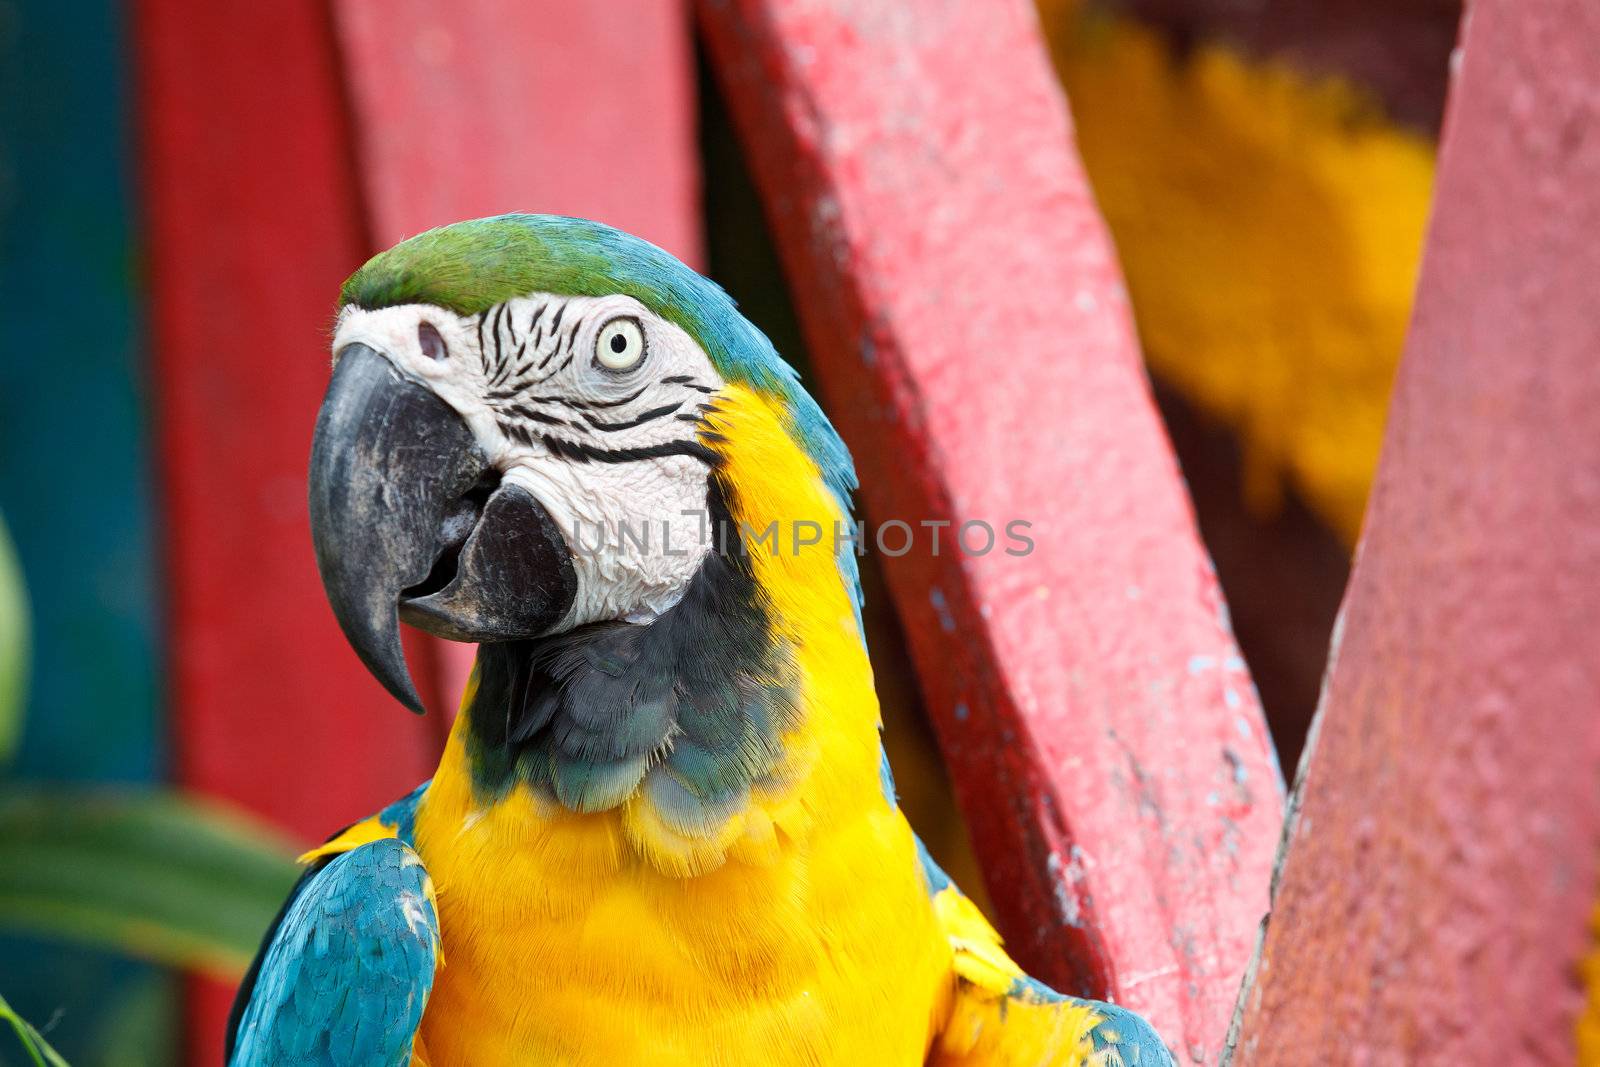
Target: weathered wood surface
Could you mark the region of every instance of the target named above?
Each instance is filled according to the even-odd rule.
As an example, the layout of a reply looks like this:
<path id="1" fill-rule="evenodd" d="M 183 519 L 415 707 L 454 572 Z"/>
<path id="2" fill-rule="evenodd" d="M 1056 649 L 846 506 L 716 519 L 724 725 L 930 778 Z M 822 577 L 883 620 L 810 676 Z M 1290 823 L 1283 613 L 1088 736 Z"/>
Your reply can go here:
<path id="1" fill-rule="evenodd" d="M 435 225 L 513 211 L 549 212 L 597 219 L 652 240 L 694 266 L 702 261 L 691 24 L 685 0 L 608 0 L 604 3 L 469 1 L 443 5 L 417 0 L 336 0 L 334 5 L 359 147 L 360 175 L 376 250 Z M 431 708 L 453 711 L 472 661 L 473 646 L 427 641 L 441 662 L 440 692 L 423 694 Z"/>
<path id="2" fill-rule="evenodd" d="M 1595 315 L 1600 256 L 1600 8 L 1583 0 L 1481 0 L 1471 6 L 1462 64 L 1447 113 L 1434 211 L 1411 333 L 1395 389 L 1386 441 L 1314 738 L 1308 750 L 1259 965 L 1243 997 L 1235 1064 L 1378 1063 L 1574 1063 L 1575 1020 L 1585 1000 L 1576 965 L 1593 947 L 1588 924 L 1600 874 L 1600 684 L 1600 316 Z"/>
<path id="3" fill-rule="evenodd" d="M 1074 152 L 1069 119 L 1030 7 L 1020 0 L 976 4 L 898 5 L 783 0 L 701 0 L 702 22 L 774 222 L 822 388 L 858 458 L 871 517 L 911 523 L 923 548 L 885 564 L 1009 946 L 1035 973 L 1069 991 L 1111 996 L 1147 1013 L 1179 1055 L 1214 1061 L 1266 902 L 1268 871 L 1282 816 L 1282 779 L 1170 450 L 1151 402 L 1115 261 Z M 977 520 L 1002 530 L 1002 544 L 982 557 L 951 551 L 952 529 L 935 557 L 923 520 Z M 1010 520 L 1031 521 L 1032 553 L 1007 556 L 1003 529 Z"/>
<path id="4" fill-rule="evenodd" d="M 180 0 L 150 0 L 137 6 L 137 50 L 151 341 L 155 359 L 164 535 L 167 539 L 166 598 L 176 779 L 183 787 L 234 800 L 311 842 L 369 812 L 431 774 L 436 741 L 371 679 L 344 640 L 323 595 L 311 547 L 306 502 L 306 467 L 314 420 L 328 377 L 327 338 L 339 284 L 368 251 L 331 31 L 324 7 L 309 0 L 263 5 L 227 0 L 197 6 Z M 192 1062 L 218 1063 L 229 987 L 200 982 L 188 1029 Z"/>

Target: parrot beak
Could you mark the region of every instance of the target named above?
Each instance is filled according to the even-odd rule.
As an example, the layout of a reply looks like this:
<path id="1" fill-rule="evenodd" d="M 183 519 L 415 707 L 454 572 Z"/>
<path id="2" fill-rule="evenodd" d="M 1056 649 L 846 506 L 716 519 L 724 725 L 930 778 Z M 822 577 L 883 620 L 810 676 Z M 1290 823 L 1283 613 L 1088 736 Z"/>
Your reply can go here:
<path id="1" fill-rule="evenodd" d="M 390 359 L 364 344 L 342 348 L 317 421 L 310 462 L 309 507 L 316 558 L 327 596 L 345 635 L 368 669 L 401 702 L 418 714 L 424 709 L 404 659 L 399 632 L 400 619 L 439 636 L 459 641 L 497 641 L 541 636 L 564 617 L 576 594 L 577 582 L 568 546 L 548 512 L 523 487 L 501 483 L 462 417 L 427 387 L 404 376 Z"/>

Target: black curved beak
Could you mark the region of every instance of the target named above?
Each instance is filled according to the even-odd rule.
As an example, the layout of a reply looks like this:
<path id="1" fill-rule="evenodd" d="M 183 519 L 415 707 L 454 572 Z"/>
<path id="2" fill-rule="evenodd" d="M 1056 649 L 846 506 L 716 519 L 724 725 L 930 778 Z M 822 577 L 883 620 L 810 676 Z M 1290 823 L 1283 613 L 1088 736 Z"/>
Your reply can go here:
<path id="1" fill-rule="evenodd" d="M 342 349 L 317 420 L 310 465 L 309 498 L 313 543 L 326 594 L 345 635 L 369 670 L 402 703 L 419 714 L 424 709 L 404 659 L 399 634 L 400 619 L 443 637 L 464 641 L 495 641 L 541 636 L 564 617 L 576 594 L 576 579 L 568 546 L 548 512 L 522 487 L 501 483 L 461 416 L 427 387 L 402 375 L 390 359 L 363 344 Z"/>

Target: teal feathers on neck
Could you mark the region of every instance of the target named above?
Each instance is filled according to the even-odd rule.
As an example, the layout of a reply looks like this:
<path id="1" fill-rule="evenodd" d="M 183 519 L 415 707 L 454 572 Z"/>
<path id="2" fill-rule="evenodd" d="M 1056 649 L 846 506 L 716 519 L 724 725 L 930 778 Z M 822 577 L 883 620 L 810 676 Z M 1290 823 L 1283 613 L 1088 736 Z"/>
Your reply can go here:
<path id="1" fill-rule="evenodd" d="M 578 813 L 611 810 L 640 792 L 673 831 L 689 838 L 710 834 L 749 803 L 752 791 L 783 762 L 783 736 L 800 721 L 790 646 L 773 631 L 767 604 L 733 527 L 720 485 L 709 502 L 717 543 L 679 602 L 650 624 L 598 623 L 540 639 L 481 645 L 476 665 L 477 684 L 467 709 L 468 753 L 479 798 L 490 803 L 520 783 Z"/>

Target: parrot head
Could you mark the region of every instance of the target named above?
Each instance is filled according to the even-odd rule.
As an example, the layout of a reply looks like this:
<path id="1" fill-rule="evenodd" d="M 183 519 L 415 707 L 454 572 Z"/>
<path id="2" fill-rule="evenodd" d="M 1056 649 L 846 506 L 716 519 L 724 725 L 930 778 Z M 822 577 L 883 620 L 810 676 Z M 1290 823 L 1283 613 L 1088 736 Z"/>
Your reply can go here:
<path id="1" fill-rule="evenodd" d="M 844 446 L 788 366 L 720 288 L 653 245 L 598 223 L 544 215 L 509 215 L 446 226 L 409 239 L 367 262 L 344 285 L 334 338 L 334 372 L 318 419 L 310 466 L 310 513 L 317 560 L 332 609 L 363 662 L 396 698 L 416 712 L 422 707 L 401 651 L 400 621 L 448 639 L 492 644 L 546 639 L 599 626 L 651 623 L 677 606 L 726 542 L 720 530 L 734 489 L 729 468 L 740 443 L 724 419 L 729 405 L 762 408 L 772 428 L 743 465 L 780 477 L 786 461 L 800 464 L 844 516 L 855 477 Z M 847 550 L 837 556 L 845 584 L 854 589 L 854 559 Z"/>

